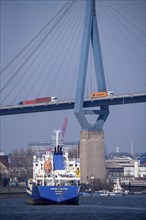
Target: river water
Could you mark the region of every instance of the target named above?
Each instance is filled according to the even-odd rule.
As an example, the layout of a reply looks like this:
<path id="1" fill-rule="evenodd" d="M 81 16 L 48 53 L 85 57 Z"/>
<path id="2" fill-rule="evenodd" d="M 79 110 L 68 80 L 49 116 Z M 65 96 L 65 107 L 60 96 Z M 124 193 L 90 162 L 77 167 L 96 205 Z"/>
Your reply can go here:
<path id="1" fill-rule="evenodd" d="M 0 198 L 0 220 L 59 220 L 142 220 L 146 219 L 146 195 L 128 195 L 126 196 L 98 196 L 80 197 L 79 205 L 53 205 L 37 206 L 27 205 L 25 197 L 18 198 L 13 197 L 13 198 L 8 197 L 6 198 Z"/>

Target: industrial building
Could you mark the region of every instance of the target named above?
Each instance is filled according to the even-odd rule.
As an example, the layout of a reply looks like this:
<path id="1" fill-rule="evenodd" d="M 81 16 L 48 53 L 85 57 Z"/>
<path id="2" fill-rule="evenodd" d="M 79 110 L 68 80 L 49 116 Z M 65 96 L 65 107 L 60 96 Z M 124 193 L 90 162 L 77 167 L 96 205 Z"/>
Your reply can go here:
<path id="1" fill-rule="evenodd" d="M 140 160 L 133 159 L 129 157 L 124 157 L 120 158 L 117 157 L 109 160 L 106 160 L 106 167 L 107 175 L 107 179 L 114 183 L 116 183 L 118 179 L 122 187 L 127 187 L 127 188 L 130 192 L 131 188 L 133 191 L 141 191 L 146 190 L 146 166 L 140 163 Z"/>

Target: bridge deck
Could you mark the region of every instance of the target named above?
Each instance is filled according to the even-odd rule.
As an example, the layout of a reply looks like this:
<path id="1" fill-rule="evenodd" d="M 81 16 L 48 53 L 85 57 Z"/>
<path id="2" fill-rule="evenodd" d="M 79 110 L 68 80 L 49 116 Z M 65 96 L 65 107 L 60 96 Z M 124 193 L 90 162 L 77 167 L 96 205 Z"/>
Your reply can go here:
<path id="1" fill-rule="evenodd" d="M 32 105 L 16 105 L 0 106 L 0 116 L 18 114 L 31 113 L 48 111 L 65 110 L 70 109 L 74 109 L 74 105 L 75 101 L 73 100 L 61 100 L 54 103 L 53 102 L 47 103 L 43 103 Z M 146 93 L 129 93 L 131 94 L 121 95 L 115 95 L 102 98 L 90 99 L 89 98 L 84 100 L 83 108 L 86 108 L 95 107 L 109 105 L 107 106 L 114 105 L 126 104 L 135 103 L 139 103 L 146 102 Z"/>

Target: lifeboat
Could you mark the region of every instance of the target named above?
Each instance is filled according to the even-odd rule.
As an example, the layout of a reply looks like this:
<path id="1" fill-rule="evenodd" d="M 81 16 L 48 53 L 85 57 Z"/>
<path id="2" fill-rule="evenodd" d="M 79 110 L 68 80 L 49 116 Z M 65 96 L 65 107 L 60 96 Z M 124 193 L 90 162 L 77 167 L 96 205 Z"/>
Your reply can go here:
<path id="1" fill-rule="evenodd" d="M 44 164 L 44 168 L 45 172 L 50 173 L 52 169 L 52 165 L 50 161 L 51 160 L 46 160 Z"/>

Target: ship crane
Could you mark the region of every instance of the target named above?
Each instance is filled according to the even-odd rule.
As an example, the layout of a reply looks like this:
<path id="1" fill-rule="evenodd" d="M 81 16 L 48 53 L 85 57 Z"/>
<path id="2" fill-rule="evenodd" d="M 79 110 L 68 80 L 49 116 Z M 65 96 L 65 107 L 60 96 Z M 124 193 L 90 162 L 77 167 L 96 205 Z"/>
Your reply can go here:
<path id="1" fill-rule="evenodd" d="M 62 130 L 62 134 L 63 142 L 64 144 L 64 138 L 66 130 L 68 118 L 66 117 L 65 116 L 64 121 Z"/>

